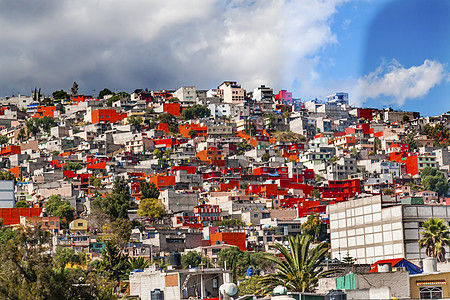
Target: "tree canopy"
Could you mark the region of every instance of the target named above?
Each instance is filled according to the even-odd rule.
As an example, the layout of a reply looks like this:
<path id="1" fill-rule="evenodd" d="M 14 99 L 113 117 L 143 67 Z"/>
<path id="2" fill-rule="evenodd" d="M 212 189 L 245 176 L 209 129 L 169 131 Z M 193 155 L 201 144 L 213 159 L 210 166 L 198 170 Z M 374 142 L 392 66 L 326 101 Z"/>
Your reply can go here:
<path id="1" fill-rule="evenodd" d="M 221 249 L 218 254 L 218 262 L 220 266 L 224 267 L 226 262 L 227 269 L 231 269 L 232 271 L 233 282 L 237 283 L 237 278 L 245 276 L 247 268 L 250 266 L 250 256 L 248 252 L 240 250 L 238 247 L 234 246 L 233 247 Z"/>
<path id="2" fill-rule="evenodd" d="M 142 117 L 138 116 L 131 116 L 127 118 L 130 125 L 133 125 L 136 130 L 139 131 L 141 130 L 141 125 L 143 121 Z"/>
<path id="3" fill-rule="evenodd" d="M 57 125 L 57 123 L 54 118 L 46 116 L 42 118 L 31 118 L 26 121 L 25 124 L 27 128 L 27 132 L 30 133 L 35 136 L 39 131 L 50 132 L 51 127 L 53 127 Z"/>
<path id="4" fill-rule="evenodd" d="M 8 137 L 4 135 L 0 135 L 0 144 L 3 145 L 8 143 L 9 141 Z"/>
<path id="5" fill-rule="evenodd" d="M 112 292 L 112 284 L 103 276 L 92 270 L 79 268 L 66 268 L 67 263 L 82 262 L 85 254 L 76 255 L 71 249 L 57 249 L 53 258 L 49 246 L 51 245 L 50 234 L 38 227 L 20 227 L 14 231 L 9 228 L 0 228 L 0 272 L 5 275 L 0 276 L 0 298 L 16 300 L 27 299 L 46 300 L 69 299 L 81 300 L 118 299 Z"/>
<path id="6" fill-rule="evenodd" d="M 102 98 L 106 95 L 115 95 L 113 94 L 115 93 L 110 90 L 106 88 L 104 88 L 104 89 L 100 91 L 98 95 L 98 99 L 104 99 Z"/>
<path id="7" fill-rule="evenodd" d="M 141 200 L 137 214 L 142 217 L 145 217 L 149 218 L 151 222 L 154 222 L 160 220 L 165 214 L 165 208 L 163 204 L 157 199 L 153 198 L 147 198 Z"/>
<path id="8" fill-rule="evenodd" d="M 104 225 L 108 220 L 113 222 L 119 219 L 128 219 L 128 211 L 131 207 L 130 194 L 130 190 L 127 181 L 121 176 L 116 176 L 114 183 L 112 193 L 108 195 L 95 198 L 92 203 L 92 210 L 94 217 L 97 216 L 102 224 L 98 225 Z"/>
<path id="9" fill-rule="evenodd" d="M 178 122 L 177 118 L 173 115 L 169 113 L 164 112 L 164 113 L 159 114 L 157 118 L 160 123 L 167 123 L 168 125 L 169 131 L 173 133 L 178 133 L 179 129 L 178 128 Z"/>
<path id="10" fill-rule="evenodd" d="M 435 168 L 429 167 L 425 167 L 421 172 L 422 184 L 426 190 L 436 191 L 439 195 L 446 195 L 448 191 L 449 187 L 449 185 L 444 173 L 440 171 Z"/>
<path id="11" fill-rule="evenodd" d="M 45 204 L 45 207 L 49 215 L 60 217 L 60 222 L 62 227 L 64 228 L 68 228 L 68 223 L 72 221 L 74 218 L 75 213 L 75 209 L 71 206 L 68 200 L 62 200 L 60 196 L 58 195 L 52 195 L 49 199 Z"/>
<path id="12" fill-rule="evenodd" d="M 52 94 L 53 98 L 60 100 L 61 99 L 67 99 L 69 98 L 69 94 L 63 90 L 59 90 L 61 91 L 54 91 Z"/>
<path id="13" fill-rule="evenodd" d="M 196 251 L 190 251 L 187 253 L 182 255 L 182 264 L 185 269 L 192 267 L 194 268 L 200 266 L 202 259 L 202 255 Z"/>
<path id="14" fill-rule="evenodd" d="M 197 119 L 202 118 L 209 117 L 211 113 L 209 108 L 206 106 L 201 105 L 197 104 L 192 105 L 194 106 L 190 106 L 184 109 L 181 114 L 182 119 L 187 120 Z"/>

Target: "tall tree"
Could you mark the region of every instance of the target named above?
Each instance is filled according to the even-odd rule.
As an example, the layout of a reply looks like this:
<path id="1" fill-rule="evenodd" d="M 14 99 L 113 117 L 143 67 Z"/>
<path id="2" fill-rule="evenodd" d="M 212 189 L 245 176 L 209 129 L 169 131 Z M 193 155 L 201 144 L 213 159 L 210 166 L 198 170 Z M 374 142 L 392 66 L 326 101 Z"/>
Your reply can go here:
<path id="1" fill-rule="evenodd" d="M 72 95 L 77 95 L 78 91 L 78 85 L 75 81 L 72 86 L 71 91 Z"/>
<path id="2" fill-rule="evenodd" d="M 18 140 L 22 142 L 23 141 L 26 139 L 26 133 L 24 128 L 23 127 L 19 130 L 18 137 L 17 135 Z"/>
<path id="3" fill-rule="evenodd" d="M 129 266 L 128 255 L 123 255 L 122 251 L 118 245 L 112 241 L 105 241 L 105 247 L 102 252 L 102 260 L 100 263 L 100 269 L 103 274 L 107 275 L 110 279 L 115 281 L 117 287 L 122 280 L 126 279 L 128 272 Z"/>
<path id="4" fill-rule="evenodd" d="M 445 257 L 446 253 L 445 246 L 450 246 L 450 236 L 449 227 L 443 219 L 437 218 L 430 218 L 422 224 L 424 229 L 421 233 L 422 237 L 419 241 L 420 248 L 426 248 L 426 252 L 427 256 L 436 258 L 437 262 L 445 262 Z"/>
<path id="5" fill-rule="evenodd" d="M 288 291 L 297 292 L 314 292 L 318 284 L 318 279 L 330 276 L 340 270 L 325 270 L 321 265 L 325 258 L 328 252 L 328 243 L 322 243 L 313 249 L 309 247 L 314 238 L 309 235 L 288 236 L 289 245 L 289 249 L 279 243 L 270 246 L 281 254 L 281 258 L 270 256 L 266 258 L 276 263 L 277 273 L 263 276 L 260 281 L 261 290 L 265 292 L 271 291 L 275 287 L 279 285 L 286 287 Z"/>
<path id="6" fill-rule="evenodd" d="M 149 198 L 158 199 L 160 194 L 159 190 L 158 189 L 154 183 L 152 183 L 150 184 L 144 181 L 145 182 L 140 182 L 139 186 L 142 196 L 143 199 Z"/>
<path id="7" fill-rule="evenodd" d="M 130 189 L 127 182 L 124 177 L 120 176 L 117 176 L 115 179 L 112 192 L 113 192 L 113 194 L 121 195 L 125 197 L 130 197 Z"/>
<path id="8" fill-rule="evenodd" d="M 93 214 L 97 214 L 102 215 L 102 219 L 107 218 L 114 222 L 117 219 L 128 219 L 128 211 L 131 207 L 131 203 L 128 198 L 115 194 L 110 194 L 112 195 L 107 195 L 103 197 L 98 197 L 92 201 L 92 208 Z"/>
<path id="9" fill-rule="evenodd" d="M 32 134 L 34 137 L 39 132 L 39 128 L 36 124 L 34 120 L 34 119 L 29 118 L 25 123 L 27 129 L 27 133 L 30 134 Z"/>

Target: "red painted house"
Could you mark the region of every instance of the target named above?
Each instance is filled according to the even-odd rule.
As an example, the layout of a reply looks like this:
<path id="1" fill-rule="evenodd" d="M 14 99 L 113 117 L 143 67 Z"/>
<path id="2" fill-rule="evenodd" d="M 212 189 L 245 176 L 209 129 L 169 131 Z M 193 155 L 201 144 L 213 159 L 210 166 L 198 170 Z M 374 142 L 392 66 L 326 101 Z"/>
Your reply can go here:
<path id="1" fill-rule="evenodd" d="M 193 166 L 173 166 L 169 168 L 169 170 L 170 174 L 175 175 L 176 175 L 178 171 L 186 171 L 187 174 L 196 174 L 197 170 L 197 167 Z"/>
<path id="2" fill-rule="evenodd" d="M 72 101 L 74 105 L 78 105 L 79 103 L 84 102 L 89 100 L 93 100 L 93 98 L 92 96 L 80 95 L 73 95 L 72 97 Z"/>
<path id="3" fill-rule="evenodd" d="M 218 205 L 201 204 L 201 205 L 194 206 L 194 214 L 199 217 L 201 222 L 209 222 L 220 221 L 221 219 L 221 215 L 222 209 L 220 209 Z"/>
<path id="4" fill-rule="evenodd" d="M 26 217 L 39 217 L 42 211 L 42 208 L 0 208 L 0 216 L 3 220 L 3 225 L 15 225 L 20 223 L 20 218 L 21 216 Z"/>
<path id="5" fill-rule="evenodd" d="M 320 187 L 319 190 L 322 194 L 322 198 L 337 198 L 341 197 L 346 198 L 354 197 L 356 194 L 361 192 L 361 188 L 360 179 L 348 179 L 350 180 L 330 181 L 328 183 L 328 187 Z"/>
<path id="6" fill-rule="evenodd" d="M 176 116 L 181 116 L 181 107 L 180 103 L 163 103 L 163 112 L 169 113 Z"/>

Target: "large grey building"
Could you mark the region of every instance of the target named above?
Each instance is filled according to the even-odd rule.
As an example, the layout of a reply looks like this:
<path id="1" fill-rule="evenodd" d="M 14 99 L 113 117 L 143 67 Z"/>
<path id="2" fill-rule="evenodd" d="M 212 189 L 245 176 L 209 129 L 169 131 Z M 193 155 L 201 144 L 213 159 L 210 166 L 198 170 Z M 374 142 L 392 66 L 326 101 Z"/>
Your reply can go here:
<path id="1" fill-rule="evenodd" d="M 0 208 L 13 208 L 15 205 L 15 188 L 14 181 L 12 180 L 4 180 L 0 181 Z"/>
<path id="2" fill-rule="evenodd" d="M 348 255 L 356 259 L 358 263 L 373 263 L 379 260 L 398 258 L 404 258 L 417 262 L 426 257 L 425 249 L 419 249 L 418 242 L 422 229 L 421 224 L 431 217 L 441 218 L 447 222 L 450 222 L 450 206 L 432 205 L 402 205 L 382 208 L 381 196 L 371 196 L 331 205 L 327 207 L 330 220 L 330 233 L 332 258 L 342 259 Z M 450 249 L 446 249 L 448 254 Z"/>

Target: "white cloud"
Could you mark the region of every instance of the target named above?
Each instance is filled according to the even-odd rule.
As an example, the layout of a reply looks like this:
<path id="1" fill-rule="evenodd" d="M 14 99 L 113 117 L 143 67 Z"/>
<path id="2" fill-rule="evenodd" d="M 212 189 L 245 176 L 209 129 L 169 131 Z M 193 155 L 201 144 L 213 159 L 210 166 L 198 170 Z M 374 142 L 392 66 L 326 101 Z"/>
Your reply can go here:
<path id="1" fill-rule="evenodd" d="M 403 105 L 406 99 L 411 99 L 420 98 L 424 96 L 435 86 L 440 84 L 443 79 L 447 76 L 444 65 L 434 60 L 425 60 L 422 65 L 406 68 L 394 60 L 388 64 L 383 63 L 374 71 L 363 77 L 358 80 L 358 88 L 360 97 L 364 100 L 371 98 L 373 99 L 382 96 L 391 97 L 399 106 Z"/>
<path id="2" fill-rule="evenodd" d="M 120 0 L 98 1 L 43 0 L 37 5 L 22 0 L 0 2 L 0 81 L 0 96 L 20 91 L 27 93 L 36 86 L 51 92 L 57 89 L 69 89 L 75 79 L 79 83 L 81 92 L 91 93 L 92 89 L 112 88 L 131 90 L 135 88 L 176 88 L 181 85 L 194 84 L 201 88 L 215 87 L 223 80 L 238 80 L 246 89 L 252 89 L 259 84 L 268 84 L 275 88 L 292 88 L 297 81 L 306 87 L 319 62 L 318 51 L 337 40 L 330 27 L 330 20 L 339 5 L 348 0 L 269 0 L 261 1 L 239 0 L 222 1 L 186 0 L 126 1 Z"/>

